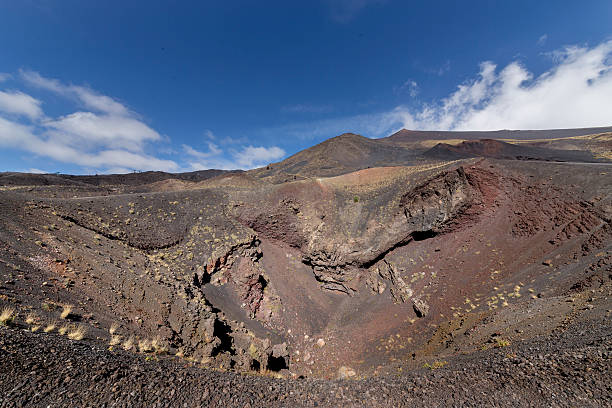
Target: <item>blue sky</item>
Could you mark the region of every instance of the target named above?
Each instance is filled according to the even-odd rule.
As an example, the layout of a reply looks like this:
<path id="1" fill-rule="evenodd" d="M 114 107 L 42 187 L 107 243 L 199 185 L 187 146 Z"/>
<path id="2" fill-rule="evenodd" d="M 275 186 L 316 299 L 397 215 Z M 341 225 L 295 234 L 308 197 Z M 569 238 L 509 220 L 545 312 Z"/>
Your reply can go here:
<path id="1" fill-rule="evenodd" d="M 612 3 L 608 1 L 410 1 L 388 0 L 242 1 L 213 2 L 38 0 L 0 1 L 0 171 L 34 171 L 82 173 L 122 172 L 140 170 L 190 171 L 205 168 L 252 168 L 280 159 L 342 132 L 354 132 L 370 137 L 384 137 L 403 127 L 419 129 L 522 129 L 612 125 Z"/>

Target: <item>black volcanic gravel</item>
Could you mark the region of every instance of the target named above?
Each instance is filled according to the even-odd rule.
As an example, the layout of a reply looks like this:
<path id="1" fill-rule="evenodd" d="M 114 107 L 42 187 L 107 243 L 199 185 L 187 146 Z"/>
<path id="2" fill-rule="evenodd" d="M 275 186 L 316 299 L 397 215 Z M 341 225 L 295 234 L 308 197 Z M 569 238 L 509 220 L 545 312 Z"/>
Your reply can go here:
<path id="1" fill-rule="evenodd" d="M 109 351 L 97 343 L 70 340 L 57 334 L 32 333 L 18 328 L 0 328 L 0 407 L 42 406 L 161 407 L 192 407 L 196 406 L 227 407 L 363 406 L 368 407 L 391 406 L 535 406 L 612 407 L 612 384 L 610 375 L 612 347 L 612 324 L 607 313 L 599 318 L 576 323 L 565 332 L 502 348 L 456 357 L 446 367 L 434 370 L 423 369 L 391 377 L 376 377 L 364 380 L 332 381 L 313 379 L 282 380 L 202 369 L 178 359 L 166 358 L 156 361 L 122 351 Z"/>

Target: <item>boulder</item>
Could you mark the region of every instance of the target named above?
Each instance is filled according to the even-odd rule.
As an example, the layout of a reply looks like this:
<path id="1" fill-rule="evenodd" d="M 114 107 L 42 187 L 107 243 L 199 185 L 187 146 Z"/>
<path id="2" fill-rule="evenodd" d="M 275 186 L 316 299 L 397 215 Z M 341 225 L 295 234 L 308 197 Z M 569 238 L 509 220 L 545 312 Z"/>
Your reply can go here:
<path id="1" fill-rule="evenodd" d="M 284 343 L 277 344 L 272 347 L 272 356 L 276 358 L 282 357 L 283 358 L 288 357 L 289 354 L 287 344 L 286 342 L 282 342 Z"/>
<path id="2" fill-rule="evenodd" d="M 336 379 L 346 379 L 357 376 L 355 370 L 351 368 L 346 366 L 343 366 L 339 368 L 337 372 Z"/>
<path id="3" fill-rule="evenodd" d="M 412 300 L 413 308 L 417 316 L 417 317 L 421 318 L 426 316 L 428 314 L 429 310 L 429 305 L 423 300 L 419 298 L 415 299 Z"/>

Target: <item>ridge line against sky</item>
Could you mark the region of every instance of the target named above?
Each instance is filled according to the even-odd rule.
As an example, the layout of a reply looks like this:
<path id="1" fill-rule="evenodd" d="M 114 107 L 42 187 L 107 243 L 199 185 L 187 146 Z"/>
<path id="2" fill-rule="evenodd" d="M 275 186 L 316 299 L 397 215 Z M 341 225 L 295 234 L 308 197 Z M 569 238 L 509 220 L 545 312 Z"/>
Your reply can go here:
<path id="1" fill-rule="evenodd" d="M 552 52 L 556 65 L 536 78 L 519 62 L 513 62 L 500 70 L 490 61 L 482 62 L 477 77 L 460 84 L 454 92 L 437 103 L 425 104 L 417 112 L 400 105 L 390 111 L 317 121 L 261 130 L 296 137 L 314 139 L 319 136 L 330 137 L 350 130 L 371 137 L 386 136 L 402 128 L 421 130 L 479 130 L 576 128 L 610 125 L 610 100 L 612 93 L 612 39 L 591 48 L 574 46 Z M 214 134 L 207 129 L 204 151 L 183 143 L 180 151 L 165 149 L 175 156 L 183 156 L 178 160 L 161 159 L 145 152 L 145 148 L 155 143 L 172 147 L 171 139 L 161 135 L 141 120 L 135 112 L 111 97 L 82 86 L 67 85 L 33 71 L 20 70 L 17 76 L 5 73 L 0 76 L 4 83 L 10 78 L 19 78 L 22 83 L 68 98 L 91 111 L 78 111 L 54 118 L 47 117 L 41 107 L 44 102 L 18 90 L 0 90 L 0 146 L 11 147 L 62 162 L 73 163 L 98 172 L 126 172 L 138 170 L 185 171 L 213 168 L 226 169 L 250 169 L 283 158 L 287 153 L 278 146 L 255 146 L 243 143 L 239 149 L 229 147 L 226 152 L 216 143 Z"/>
<path id="2" fill-rule="evenodd" d="M 180 128 L 169 126 L 148 108 L 153 104 L 159 109 L 181 105 L 181 94 L 176 94 L 176 100 L 156 99 L 155 87 L 128 99 L 120 87 L 121 97 L 113 93 L 114 85 L 90 87 L 86 71 L 75 80 L 40 69 L 36 64 L 18 64 L 15 70 L 5 70 L 0 63 L 0 157 L 5 164 L 1 171 L 24 171 L 88 173 L 118 173 L 149 170 L 180 172 L 212 168 L 223 169 L 249 169 L 282 159 L 306 147 L 342 133 L 351 132 L 374 138 L 387 136 L 402 128 L 421 130 L 479 130 L 577 128 L 612 125 L 612 39 L 604 37 L 597 43 L 580 43 L 546 49 L 552 35 L 540 33 L 531 40 L 538 51 L 536 60 L 519 55 L 500 62 L 483 54 L 473 63 L 471 71 L 457 78 L 443 90 L 432 91 L 432 83 L 425 81 L 426 77 L 449 77 L 458 61 L 447 59 L 437 67 L 423 67 L 417 62 L 402 81 L 379 93 L 396 95 L 384 104 L 364 102 L 356 111 L 346 111 L 334 100 L 314 101 L 306 99 L 289 104 L 278 101 L 275 113 L 268 108 L 269 121 L 240 129 L 240 122 L 253 122 L 252 118 L 237 116 L 232 120 L 233 130 L 227 130 L 217 122 L 202 123 L 195 136 L 186 137 Z M 367 13 L 381 13 L 394 2 L 379 0 L 329 1 L 327 11 L 329 20 L 345 31 L 359 23 Z M 200 98 L 213 100 L 219 96 L 201 90 Z M 418 71 L 425 75 L 417 79 L 413 74 Z M 144 95 L 150 95 L 151 101 L 143 102 Z M 200 123 L 200 117 L 193 117 L 194 123 Z M 236 109 L 240 109 L 240 101 L 236 101 Z"/>

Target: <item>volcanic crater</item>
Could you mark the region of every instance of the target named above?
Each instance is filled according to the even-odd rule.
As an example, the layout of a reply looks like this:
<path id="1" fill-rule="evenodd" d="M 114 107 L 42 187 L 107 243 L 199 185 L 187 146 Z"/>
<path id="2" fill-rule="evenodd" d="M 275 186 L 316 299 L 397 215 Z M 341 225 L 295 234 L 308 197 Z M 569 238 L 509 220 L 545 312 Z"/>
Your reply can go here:
<path id="1" fill-rule="evenodd" d="M 0 306 L 16 313 L 0 330 L 0 403 L 9 406 L 61 403 L 64 393 L 82 396 L 81 403 L 110 400 L 109 387 L 89 387 L 79 395 L 80 381 L 98 381 L 144 404 L 171 402 L 250 405 L 336 405 L 339 391 L 348 405 L 395 406 L 425 401 L 432 405 L 469 403 L 478 391 L 467 389 L 475 383 L 490 391 L 492 402 L 501 383 L 520 406 L 548 402 L 601 406 L 610 403 L 610 331 L 612 260 L 612 132 L 602 128 L 499 133 L 402 131 L 378 141 L 347 133 L 265 167 L 249 171 L 208 171 L 178 174 L 156 172 L 100 176 L 0 173 Z M 136 388 L 157 382 L 156 378 L 184 378 L 183 396 L 175 400 L 159 395 L 129 394 Z M 86 328 L 84 339 L 70 340 L 56 330 L 61 326 Z M 68 378 L 54 386 L 32 379 L 41 374 L 47 378 Z M 567 385 L 571 367 L 573 379 L 588 384 L 579 389 Z M 66 358 L 78 360 L 74 373 L 65 366 Z M 44 333 L 33 326 L 57 327 Z M 32 365 L 30 378 L 20 367 Z M 20 387 L 38 392 L 16 393 Z"/>

